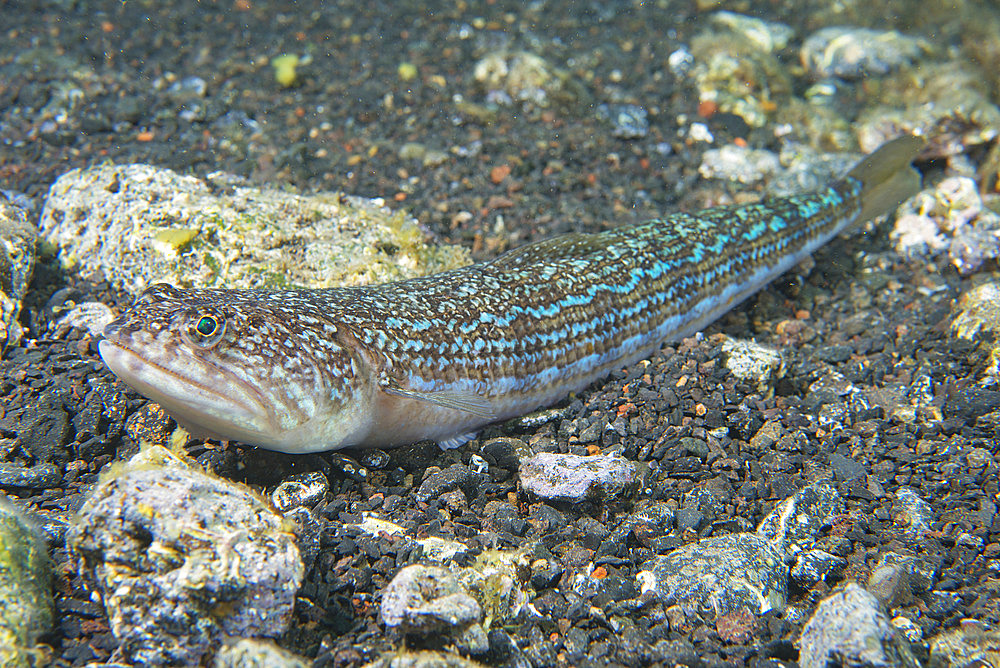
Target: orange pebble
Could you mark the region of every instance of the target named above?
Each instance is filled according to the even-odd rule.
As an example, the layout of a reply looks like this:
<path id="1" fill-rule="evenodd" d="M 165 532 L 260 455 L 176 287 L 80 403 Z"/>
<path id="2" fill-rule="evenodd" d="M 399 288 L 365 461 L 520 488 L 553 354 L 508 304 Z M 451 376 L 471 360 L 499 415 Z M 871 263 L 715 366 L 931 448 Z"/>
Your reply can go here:
<path id="1" fill-rule="evenodd" d="M 603 566 L 598 566 L 592 571 L 591 576 L 595 579 L 604 579 L 608 574 L 606 570 Z"/>
<path id="2" fill-rule="evenodd" d="M 634 403 L 630 402 L 626 402 L 626 403 L 619 405 L 616 410 L 617 416 L 621 417 L 633 411 L 636 407 Z"/>
<path id="3" fill-rule="evenodd" d="M 148 142 L 154 140 L 154 133 L 151 131 L 142 131 L 136 137 L 137 141 L 142 142 Z"/>
<path id="4" fill-rule="evenodd" d="M 511 172 L 511 167 L 506 164 L 495 166 L 490 170 L 490 180 L 495 184 L 499 184 L 504 181 Z"/>
<path id="5" fill-rule="evenodd" d="M 713 100 L 703 100 L 698 104 L 697 113 L 704 118 L 709 118 L 718 112 L 718 104 Z"/>

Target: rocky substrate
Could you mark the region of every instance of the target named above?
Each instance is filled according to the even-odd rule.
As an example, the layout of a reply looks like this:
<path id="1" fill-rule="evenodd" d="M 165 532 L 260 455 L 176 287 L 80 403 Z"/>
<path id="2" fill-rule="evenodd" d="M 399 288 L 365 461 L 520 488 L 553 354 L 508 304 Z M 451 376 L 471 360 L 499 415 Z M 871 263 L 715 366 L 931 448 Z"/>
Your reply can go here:
<path id="1" fill-rule="evenodd" d="M 1000 464 L 1000 207 L 996 52 L 1000 18 L 977 3 L 895 2 L 892 20 L 878 4 L 774 2 L 764 18 L 737 13 L 743 3 L 621 3 L 620 11 L 576 3 L 461 2 L 329 7 L 299 2 L 294 13 L 240 0 L 229 6 L 181 2 L 139 3 L 39 5 L 36 12 L 7 12 L 0 61 L 0 665 L 536 666 L 1000 666 Z M 822 186 L 880 143 L 903 132 L 920 132 L 929 142 L 918 162 L 926 187 L 890 218 L 829 246 L 698 336 L 679 341 L 552 408 L 488 428 L 465 447 L 445 452 L 426 442 L 391 450 L 292 456 L 188 437 L 162 410 L 114 379 L 96 352 L 102 329 L 146 283 L 296 287 L 389 280 L 490 258 L 526 241 Z"/>

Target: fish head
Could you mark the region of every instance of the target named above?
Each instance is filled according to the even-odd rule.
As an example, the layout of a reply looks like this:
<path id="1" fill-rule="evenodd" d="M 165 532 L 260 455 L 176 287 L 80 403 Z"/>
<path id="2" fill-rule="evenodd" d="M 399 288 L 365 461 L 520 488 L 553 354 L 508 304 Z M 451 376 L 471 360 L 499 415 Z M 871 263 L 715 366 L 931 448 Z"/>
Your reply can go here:
<path id="1" fill-rule="evenodd" d="M 195 436 L 231 440 L 287 453 L 304 453 L 338 449 L 362 442 L 370 429 L 375 387 L 367 361 L 349 334 L 323 314 L 323 309 L 308 292 L 204 289 L 179 289 L 163 283 L 148 287 L 125 313 L 108 325 L 99 346 L 103 361 L 118 378 L 158 404 Z"/>

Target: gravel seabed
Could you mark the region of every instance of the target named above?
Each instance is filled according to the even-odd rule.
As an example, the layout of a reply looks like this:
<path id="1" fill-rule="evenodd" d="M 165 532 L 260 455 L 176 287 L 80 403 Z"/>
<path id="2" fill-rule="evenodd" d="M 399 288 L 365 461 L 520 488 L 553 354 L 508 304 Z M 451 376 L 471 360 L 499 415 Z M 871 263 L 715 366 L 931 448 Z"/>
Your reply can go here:
<path id="1" fill-rule="evenodd" d="M 323 666 L 360 666 L 403 647 L 457 652 L 449 634 L 388 631 L 379 615 L 382 593 L 403 566 L 434 562 L 428 537 L 464 544 L 453 563 L 470 567 L 479 554 L 530 547 L 522 585 L 531 610 L 488 630 L 489 651 L 471 657 L 490 665 L 798 665 L 801 632 L 822 599 L 847 582 L 867 587 L 920 666 L 930 661 L 930 639 L 949 634 L 996 656 L 1000 562 L 999 393 L 985 383 L 990 350 L 952 334 L 957 301 L 976 285 L 997 281 L 995 259 L 964 276 L 942 255 L 900 255 L 885 223 L 817 251 L 812 268 L 792 271 L 699 336 L 675 343 L 542 414 L 487 428 L 474 443 L 446 453 L 427 443 L 381 452 L 291 456 L 193 439 L 181 445 L 205 468 L 268 495 L 291 476 L 320 473 L 323 483 L 302 494 L 312 512 L 314 548 L 282 647 Z M 683 66 L 671 67 L 671 57 L 711 26 L 712 10 L 740 10 L 739 3 L 308 3 L 269 4 L 240 0 L 229 3 L 3 3 L 0 54 L 0 188 L 25 195 L 35 220 L 52 181 L 74 167 L 142 162 L 196 175 L 227 171 L 257 184 L 381 198 L 419 219 L 430 241 L 465 245 L 478 261 L 557 233 L 599 230 L 668 213 L 756 198 L 768 179 L 710 180 L 698 176 L 704 151 L 734 143 L 779 152 L 789 136 L 805 142 L 824 131 L 768 122 L 759 127 L 703 101 Z M 54 666 L 124 661 L 105 614 L 67 553 L 65 529 L 104 469 L 133 455 L 143 440 L 170 444 L 173 422 L 113 377 L 99 360 L 96 336 L 56 324 L 68 305 L 95 300 L 121 310 L 135 297 L 104 281 L 83 279 L 45 251 L 44 243 L 21 316 L 26 338 L 0 359 L 0 488 L 44 528 L 53 560 L 56 623 L 45 638 Z M 641 571 L 658 556 L 697 540 L 753 530 L 785 499 L 818 480 L 829 480 L 843 504 L 842 513 L 824 525 L 791 568 L 786 609 L 725 614 L 685 613 L 641 590 Z M 519 487 L 519 459 L 542 452 L 618 455 L 644 464 L 644 483 L 612 498 L 546 502 Z M 824 3 L 778 2 L 767 16 L 797 30 L 771 91 L 781 105 L 780 77 L 796 97 L 814 81 L 802 74 L 797 49 L 807 35 L 828 24 L 891 28 L 926 38 L 940 9 L 922 9 L 926 17 L 887 26 L 874 9 L 850 5 L 840 16 Z M 476 81 L 475 64 L 487 55 L 532 52 L 558 71 L 544 94 L 511 103 Z M 731 339 L 754 340 L 780 352 L 781 369 L 763 383 L 735 377 L 726 364 Z M 960 150 L 919 163 L 927 179 L 997 167 L 988 142 L 967 141 Z M 875 84 L 840 82 L 855 97 L 836 111 L 850 128 Z M 272 60 L 283 53 L 301 57 L 291 86 L 278 82 Z M 404 535 L 361 529 L 370 514 L 402 527 Z M 902 586 L 889 567 L 913 556 Z M 895 2 L 896 16 L 914 17 L 913 3 Z"/>

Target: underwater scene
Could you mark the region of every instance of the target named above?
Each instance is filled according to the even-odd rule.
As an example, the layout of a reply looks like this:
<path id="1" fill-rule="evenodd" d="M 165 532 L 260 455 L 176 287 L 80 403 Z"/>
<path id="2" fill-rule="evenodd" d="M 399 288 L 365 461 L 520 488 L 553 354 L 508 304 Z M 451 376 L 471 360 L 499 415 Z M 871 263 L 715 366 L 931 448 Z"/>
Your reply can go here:
<path id="1" fill-rule="evenodd" d="M 1000 6 L 990 0 L 711 0 L 351 2 L 0 0 L 0 666 L 631 667 L 1000 667 Z"/>

